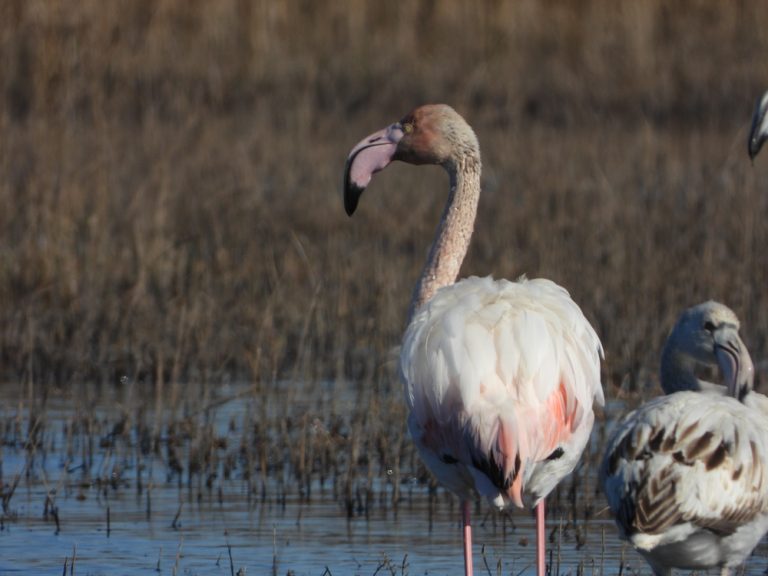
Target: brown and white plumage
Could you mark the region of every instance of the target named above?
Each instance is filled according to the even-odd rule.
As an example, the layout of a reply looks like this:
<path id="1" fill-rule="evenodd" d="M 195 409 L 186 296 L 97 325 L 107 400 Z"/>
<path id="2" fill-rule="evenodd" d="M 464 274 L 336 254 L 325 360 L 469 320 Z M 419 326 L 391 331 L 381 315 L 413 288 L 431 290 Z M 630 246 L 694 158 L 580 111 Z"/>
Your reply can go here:
<path id="1" fill-rule="evenodd" d="M 748 152 L 751 159 L 754 159 L 760 150 L 763 144 L 768 137 L 768 92 L 765 92 L 757 101 L 754 109 L 750 131 L 748 139 Z"/>
<path id="2" fill-rule="evenodd" d="M 665 346 L 662 365 L 662 387 L 670 394 L 650 401 L 628 415 L 612 433 L 600 470 L 600 481 L 622 537 L 630 542 L 647 560 L 657 574 L 670 574 L 673 568 L 700 569 L 719 567 L 726 570 L 742 563 L 768 529 L 768 427 L 763 396 L 751 391 L 753 372 L 752 362 L 738 332 L 739 321 L 730 309 L 716 302 L 708 302 L 685 311 L 678 321 Z M 718 366 L 725 382 L 723 389 L 697 375 L 696 371 Z"/>
<path id="3" fill-rule="evenodd" d="M 397 159 L 415 164 L 437 164 L 445 167 L 450 179 L 449 197 L 424 269 L 414 291 L 399 366 L 409 409 L 408 426 L 422 458 L 434 475 L 463 501 L 465 574 L 472 574 L 469 502 L 479 493 L 497 507 L 530 505 L 537 507 L 537 563 L 540 576 L 544 572 L 543 498 L 574 468 L 587 442 L 594 421 L 593 403 L 604 403 L 600 377 L 600 341 L 591 326 L 566 290 L 547 280 L 521 280 L 517 282 L 474 277 L 455 282 L 473 231 L 480 190 L 480 149 L 475 134 L 463 118 L 447 105 L 427 105 L 418 108 L 399 121 L 361 141 L 349 154 L 345 171 L 345 208 L 350 215 L 373 174 Z"/>

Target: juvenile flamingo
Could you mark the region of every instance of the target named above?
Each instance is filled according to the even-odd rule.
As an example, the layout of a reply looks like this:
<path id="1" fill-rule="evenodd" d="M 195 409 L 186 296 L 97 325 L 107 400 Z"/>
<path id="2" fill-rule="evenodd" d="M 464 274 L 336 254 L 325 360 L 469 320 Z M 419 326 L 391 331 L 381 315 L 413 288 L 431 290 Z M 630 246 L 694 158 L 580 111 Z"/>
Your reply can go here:
<path id="1" fill-rule="evenodd" d="M 481 161 L 478 140 L 467 122 L 448 105 L 426 105 L 415 109 L 401 120 L 365 138 L 350 151 L 345 168 L 344 197 L 346 212 L 351 215 L 372 175 L 396 159 L 414 164 L 439 164 L 449 173 L 450 185 L 448 200 L 428 257 L 413 294 L 400 357 L 400 371 L 409 410 L 408 427 L 423 461 L 439 481 L 462 500 L 465 574 L 472 575 L 470 503 L 479 493 L 496 508 L 536 506 L 538 575 L 543 576 L 545 567 L 544 532 L 544 497 L 576 466 L 594 425 L 593 403 L 604 404 L 600 372 L 601 345 L 595 332 L 565 289 L 545 279 L 511 281 L 473 277 L 456 282 L 473 230 L 480 189 Z"/>
<path id="2" fill-rule="evenodd" d="M 628 415 L 611 436 L 600 470 L 600 480 L 622 537 L 630 542 L 646 559 L 657 575 L 670 575 L 673 569 L 704 569 L 720 567 L 724 574 L 745 561 L 768 528 L 768 424 L 766 420 L 766 397 L 752 391 L 753 367 L 749 354 L 740 337 L 738 319 L 730 309 L 716 302 L 707 302 L 685 311 L 668 338 L 662 358 L 662 387 L 668 395 L 654 399 Z M 718 368 L 722 375 L 725 386 L 703 379 L 695 371 Z"/>
<path id="3" fill-rule="evenodd" d="M 750 133 L 748 140 L 748 150 L 750 158 L 754 159 L 760 150 L 763 144 L 768 137 L 768 92 L 765 92 L 757 101 L 753 115 Z"/>

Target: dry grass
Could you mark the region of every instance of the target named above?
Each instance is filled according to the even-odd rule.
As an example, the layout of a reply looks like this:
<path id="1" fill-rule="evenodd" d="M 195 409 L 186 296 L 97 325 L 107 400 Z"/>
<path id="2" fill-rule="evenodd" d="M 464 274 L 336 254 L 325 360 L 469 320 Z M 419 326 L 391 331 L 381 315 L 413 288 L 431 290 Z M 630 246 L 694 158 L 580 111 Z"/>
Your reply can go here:
<path id="1" fill-rule="evenodd" d="M 398 343 L 409 296 L 438 216 L 445 180 L 440 171 L 397 167 L 380 176 L 352 222 L 343 215 L 339 188 L 345 152 L 362 136 L 426 101 L 447 101 L 461 111 L 477 129 L 484 152 L 484 191 L 475 240 L 463 273 L 547 276 L 565 285 L 595 323 L 605 344 L 607 383 L 653 384 L 660 344 L 680 308 L 711 297 L 725 301 L 744 318 L 746 339 L 758 360 L 768 356 L 768 228 L 764 224 L 768 173 L 762 158 L 752 168 L 745 154 L 746 128 L 755 96 L 765 88 L 768 5 L 744 2 L 522 2 L 414 2 L 390 4 L 351 0 L 324 3 L 150 0 L 112 3 L 14 0 L 0 7 L 0 206 L 0 374 L 3 379 L 64 387 L 81 380 L 114 383 L 123 377 L 157 384 L 244 378 L 257 382 L 337 380 L 396 390 L 389 373 L 390 349 Z"/>
<path id="2" fill-rule="evenodd" d="M 447 180 L 440 170 L 396 166 L 378 176 L 352 221 L 343 214 L 340 186 L 345 153 L 363 136 L 427 101 L 447 101 L 465 115 L 480 136 L 485 170 L 478 225 L 463 274 L 548 276 L 567 287 L 597 328 L 606 348 L 605 379 L 608 396 L 654 393 L 659 348 L 679 309 L 709 298 L 723 300 L 742 316 L 744 337 L 757 361 L 768 359 L 768 197 L 768 165 L 762 156 L 753 168 L 746 157 L 746 130 L 755 97 L 768 86 L 767 4 L 713 0 L 676 2 L 540 1 L 463 3 L 456 0 L 289 2 L 151 0 L 70 2 L 9 0 L 0 6 L 0 378 L 24 387 L 18 407 L 2 406 L 0 450 L 27 451 L 25 470 L 0 469 L 1 522 L 14 520 L 14 489 L 40 458 L 57 451 L 77 466 L 61 480 L 101 489 L 130 486 L 151 506 L 152 485 L 159 477 L 212 500 L 246 483 L 249 502 L 278 501 L 293 490 L 308 502 L 317 486 L 331 486 L 344 514 L 358 516 L 408 497 L 412 475 L 429 482 L 405 434 L 400 388 L 392 369 L 410 295 L 437 220 Z M 575 526 L 592 515 L 594 461 L 551 499 Z M 210 426 L 221 401 L 216 392 L 227 379 L 251 381 L 227 436 Z M 62 393 L 75 404 L 63 419 L 65 446 L 49 400 Z M 110 413 L 95 415 L 99 386 L 115 396 Z"/>
<path id="3" fill-rule="evenodd" d="M 768 4 L 711 0 L 678 2 L 497 2 L 340 0 L 326 3 L 160 0 L 76 3 L 11 0 L 0 9 L 0 381 L 20 383 L 25 400 L 1 414 L 3 449 L 28 451 L 26 471 L 0 470 L 2 520 L 13 519 L 13 489 L 40 455 L 62 449 L 48 398 L 63 393 L 76 401 L 65 419 L 66 461 L 79 463 L 76 481 L 99 488 L 115 481 L 145 492 L 148 511 L 157 474 L 213 498 L 231 488 L 229 477 L 245 481 L 254 503 L 295 490 L 308 501 L 317 485 L 330 485 L 347 515 L 367 515 L 372 507 L 397 503 L 411 475 L 429 481 L 405 435 L 400 388 L 392 369 L 410 295 L 438 217 L 447 180 L 440 170 L 395 166 L 378 177 L 352 222 L 342 212 L 340 185 L 345 154 L 358 139 L 426 101 L 447 101 L 464 114 L 479 134 L 485 170 L 478 225 L 463 274 L 548 276 L 567 287 L 596 326 L 606 348 L 605 379 L 608 395 L 653 394 L 660 345 L 680 308 L 711 298 L 723 300 L 743 318 L 745 339 L 758 361 L 768 358 L 768 204 L 768 169 L 763 157 L 752 167 L 746 157 L 746 130 L 754 99 L 767 86 Z M 252 382 L 229 436 L 223 437 L 209 425 L 219 406 L 216 391 L 227 379 Z M 573 521 L 592 512 L 588 466 L 552 499 Z M 93 412 L 99 392 L 91 384 L 115 390 L 114 411 L 98 417 Z M 110 464 L 97 469 L 94 450 Z"/>

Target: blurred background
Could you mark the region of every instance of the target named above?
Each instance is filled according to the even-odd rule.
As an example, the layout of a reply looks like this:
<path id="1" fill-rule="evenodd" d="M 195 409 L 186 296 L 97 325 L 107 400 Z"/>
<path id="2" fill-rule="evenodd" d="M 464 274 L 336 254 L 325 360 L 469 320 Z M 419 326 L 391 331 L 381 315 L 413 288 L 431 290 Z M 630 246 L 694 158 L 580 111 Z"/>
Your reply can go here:
<path id="1" fill-rule="evenodd" d="M 177 458 L 164 443 L 178 432 L 200 439 L 182 425 L 183 403 L 210 407 L 212 392 L 232 383 L 248 383 L 238 393 L 261 424 L 235 451 L 260 444 L 262 474 L 270 472 L 268 451 L 280 453 L 318 422 L 328 431 L 326 460 L 290 459 L 309 484 L 341 452 L 349 505 L 360 455 L 378 453 L 381 470 L 366 460 L 362 483 L 404 461 L 428 483 L 403 435 L 403 412 L 394 361 L 411 293 L 446 198 L 447 178 L 439 168 L 391 167 L 369 187 L 353 220 L 345 215 L 340 194 L 347 151 L 361 138 L 426 102 L 448 102 L 466 118 L 478 134 L 483 156 L 483 189 L 475 235 L 462 275 L 548 277 L 568 288 L 602 338 L 605 349 L 604 384 L 609 399 L 641 399 L 656 394 L 660 346 L 681 309 L 712 297 L 735 309 L 762 380 L 768 358 L 768 158 L 747 159 L 746 138 L 754 102 L 768 86 L 768 3 L 704 0 L 621 2 L 606 0 L 377 1 L 135 0 L 100 1 L 6 0 L 0 6 L 0 377 L 19 411 L 7 410 L 6 453 L 43 433 L 49 397 L 81 402 L 106 390 L 122 399 L 118 409 L 88 432 L 123 439 L 128 454 L 137 446 L 192 477 L 203 468 L 222 478 L 215 432 L 197 464 Z M 333 397 L 352 399 L 345 408 L 312 399 L 329 382 Z"/>
<path id="2" fill-rule="evenodd" d="M 9 0 L 0 7 L 0 203 L 0 373 L 4 380 L 32 380 L 61 387 L 83 379 L 115 384 L 123 376 L 151 381 L 234 378 L 266 380 L 300 373 L 311 378 L 358 378 L 399 340 L 408 301 L 445 198 L 446 180 L 441 171 L 400 167 L 379 177 L 352 221 L 342 213 L 340 185 L 346 152 L 362 137 L 425 102 L 449 102 L 479 133 L 485 168 L 478 230 L 462 273 L 514 278 L 521 274 L 549 277 L 566 286 L 597 327 L 605 345 L 608 385 L 654 378 L 660 344 L 679 309 L 708 298 L 722 299 L 743 317 L 747 339 L 757 359 L 765 357 L 768 326 L 765 211 L 768 170 L 760 158 L 753 168 L 746 155 L 746 134 L 754 101 L 767 86 L 768 8 L 753 2 L 488 1 L 475 3 L 426 0 L 393 4 L 371 1 L 293 2 L 142 0 L 110 3 Z"/>

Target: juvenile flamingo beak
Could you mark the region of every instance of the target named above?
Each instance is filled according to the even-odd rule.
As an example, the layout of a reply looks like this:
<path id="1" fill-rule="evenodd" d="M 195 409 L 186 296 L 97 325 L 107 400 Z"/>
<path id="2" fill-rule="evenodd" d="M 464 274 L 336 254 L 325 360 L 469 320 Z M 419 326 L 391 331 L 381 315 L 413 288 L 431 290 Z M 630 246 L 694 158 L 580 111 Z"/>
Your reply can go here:
<path id="1" fill-rule="evenodd" d="M 385 168 L 393 159 L 399 142 L 402 138 L 404 133 L 402 127 L 398 122 L 386 128 L 374 133 L 360 141 L 351 151 L 346 161 L 344 175 L 344 204 L 347 214 L 351 216 L 356 209 L 360 196 L 372 179 L 373 174 Z"/>
<path id="2" fill-rule="evenodd" d="M 715 332 L 715 354 L 729 394 L 740 401 L 753 388 L 754 366 L 748 351 L 735 329 L 721 328 Z"/>
<path id="3" fill-rule="evenodd" d="M 758 99 L 754 112 L 748 140 L 748 152 L 751 160 L 754 160 L 768 136 L 768 127 L 766 123 L 768 112 L 768 92 Z"/>

